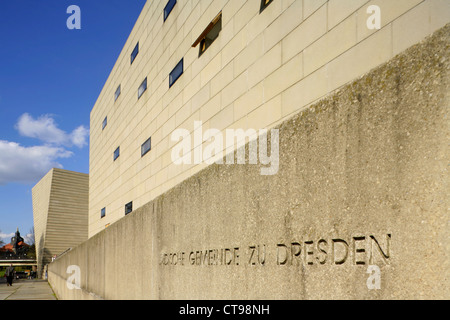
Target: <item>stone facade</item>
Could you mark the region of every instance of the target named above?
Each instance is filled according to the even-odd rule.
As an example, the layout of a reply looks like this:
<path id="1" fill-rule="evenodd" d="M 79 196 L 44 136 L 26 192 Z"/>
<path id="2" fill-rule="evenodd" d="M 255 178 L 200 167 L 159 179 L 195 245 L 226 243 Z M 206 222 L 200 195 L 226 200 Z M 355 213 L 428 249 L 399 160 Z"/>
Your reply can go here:
<path id="1" fill-rule="evenodd" d="M 264 176 L 260 174 L 260 165 L 212 165 L 174 187 L 94 236 L 49 266 L 49 280 L 59 297 L 67 299 L 389 299 L 450 299 L 448 273 L 449 269 L 448 186 L 450 76 L 450 24 L 427 39 L 277 125 L 279 132 L 279 170 L 276 175 Z M 66 285 L 67 269 L 69 265 L 77 265 L 80 289 L 69 290 Z"/>
<path id="2" fill-rule="evenodd" d="M 47 173 L 32 189 L 33 209 L 36 250 L 38 269 L 38 276 L 43 276 L 43 271 L 45 266 L 52 261 L 52 257 L 60 254 L 69 249 L 77 246 L 88 238 L 88 221 L 89 175 L 55 168 Z"/>

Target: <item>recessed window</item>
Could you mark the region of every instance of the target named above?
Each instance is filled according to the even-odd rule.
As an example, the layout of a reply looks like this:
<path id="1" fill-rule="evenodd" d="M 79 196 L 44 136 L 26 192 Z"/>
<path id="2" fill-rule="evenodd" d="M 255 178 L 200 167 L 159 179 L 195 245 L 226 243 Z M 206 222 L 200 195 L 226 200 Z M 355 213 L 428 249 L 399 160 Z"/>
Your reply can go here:
<path id="1" fill-rule="evenodd" d="M 141 157 L 142 157 L 146 154 L 151 150 L 151 138 L 150 138 L 144 142 L 141 146 Z"/>
<path id="2" fill-rule="evenodd" d="M 273 0 L 261 0 L 260 13 L 268 6 L 272 3 Z"/>
<path id="3" fill-rule="evenodd" d="M 121 85 L 119 85 L 115 92 L 114 99 L 116 101 L 120 95 L 121 93 Z"/>
<path id="4" fill-rule="evenodd" d="M 165 22 L 171 12 L 173 8 L 177 2 L 176 0 L 169 0 L 164 9 L 164 20 Z"/>
<path id="5" fill-rule="evenodd" d="M 181 60 L 177 65 L 172 71 L 170 74 L 169 79 L 169 86 L 170 88 L 183 73 L 183 60 L 185 59 L 181 59 Z"/>
<path id="6" fill-rule="evenodd" d="M 106 208 L 102 208 L 101 211 L 101 218 L 104 218 L 106 215 Z"/>
<path id="7" fill-rule="evenodd" d="M 207 27 L 202 33 L 192 46 L 192 47 L 196 47 L 199 43 L 200 44 L 199 51 L 199 56 L 201 56 L 211 45 L 217 38 L 222 28 L 222 12 L 220 12 L 210 23 Z"/>
<path id="8" fill-rule="evenodd" d="M 138 90 L 138 100 L 142 95 L 147 89 L 147 78 L 145 78 L 143 82 L 141 84 Z"/>
<path id="9" fill-rule="evenodd" d="M 135 47 L 131 55 L 131 64 L 132 64 L 139 52 L 139 42 L 138 42 Z"/>
<path id="10" fill-rule="evenodd" d="M 120 155 L 120 147 L 118 147 L 114 152 L 114 162 Z"/>
<path id="11" fill-rule="evenodd" d="M 126 204 L 125 207 L 125 215 L 127 215 L 132 212 L 132 202 L 130 202 Z"/>
<path id="12" fill-rule="evenodd" d="M 107 125 L 107 117 L 105 117 L 102 123 L 102 130 L 104 130 L 104 129 Z"/>

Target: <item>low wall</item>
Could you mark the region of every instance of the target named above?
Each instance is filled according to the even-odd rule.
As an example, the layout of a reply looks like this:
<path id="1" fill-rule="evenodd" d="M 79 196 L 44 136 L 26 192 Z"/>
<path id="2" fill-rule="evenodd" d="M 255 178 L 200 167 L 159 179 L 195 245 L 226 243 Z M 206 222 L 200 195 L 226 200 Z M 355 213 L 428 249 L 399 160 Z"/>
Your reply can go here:
<path id="1" fill-rule="evenodd" d="M 127 216 L 49 265 L 49 280 L 58 297 L 70 299 L 383 299 L 450 299 L 448 278 L 449 264 L 448 188 L 449 134 L 449 25 L 431 37 L 278 126 L 280 170 L 274 176 L 261 176 L 259 165 L 213 165 Z M 67 269 L 71 264 L 79 267 L 81 289 L 69 290 L 66 285 Z"/>

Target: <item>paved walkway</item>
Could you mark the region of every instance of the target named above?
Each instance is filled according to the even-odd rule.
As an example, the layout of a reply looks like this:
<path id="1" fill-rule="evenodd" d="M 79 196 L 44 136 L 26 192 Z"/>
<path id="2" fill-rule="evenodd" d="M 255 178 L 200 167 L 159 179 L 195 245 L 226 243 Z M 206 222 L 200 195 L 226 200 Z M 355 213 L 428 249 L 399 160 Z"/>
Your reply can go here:
<path id="1" fill-rule="evenodd" d="M 43 280 L 18 280 L 17 282 L 13 282 L 13 287 L 8 286 L 4 281 L 0 282 L 0 300 L 57 300 L 52 290 L 47 281 Z"/>

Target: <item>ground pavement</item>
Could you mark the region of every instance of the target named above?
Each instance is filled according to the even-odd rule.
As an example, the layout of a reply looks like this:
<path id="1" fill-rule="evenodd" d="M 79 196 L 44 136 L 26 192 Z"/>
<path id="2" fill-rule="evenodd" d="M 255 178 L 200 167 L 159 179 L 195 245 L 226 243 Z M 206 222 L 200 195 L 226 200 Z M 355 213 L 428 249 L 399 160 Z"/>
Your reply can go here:
<path id="1" fill-rule="evenodd" d="M 15 282 L 13 282 L 13 287 L 7 286 L 6 282 L 2 279 L 0 282 L 0 300 L 57 300 L 55 295 L 47 281 L 43 280 L 18 280 Z"/>

